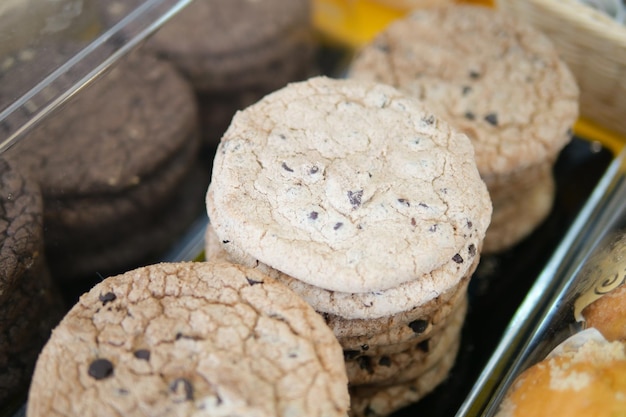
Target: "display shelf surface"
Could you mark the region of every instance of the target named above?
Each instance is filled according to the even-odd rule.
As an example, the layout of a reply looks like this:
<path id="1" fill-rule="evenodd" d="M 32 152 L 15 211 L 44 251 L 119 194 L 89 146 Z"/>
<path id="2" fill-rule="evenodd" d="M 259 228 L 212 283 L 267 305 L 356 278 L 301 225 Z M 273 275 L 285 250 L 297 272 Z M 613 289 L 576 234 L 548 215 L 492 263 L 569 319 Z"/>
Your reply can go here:
<path id="1" fill-rule="evenodd" d="M 4 0 L 0 5 L 0 153 L 14 144 L 22 135 L 81 88 L 90 82 L 122 56 L 138 44 L 191 0 L 134 0 L 129 2 L 133 7 L 126 6 L 123 13 L 107 19 L 103 18 L 103 5 L 113 3 L 96 0 Z"/>

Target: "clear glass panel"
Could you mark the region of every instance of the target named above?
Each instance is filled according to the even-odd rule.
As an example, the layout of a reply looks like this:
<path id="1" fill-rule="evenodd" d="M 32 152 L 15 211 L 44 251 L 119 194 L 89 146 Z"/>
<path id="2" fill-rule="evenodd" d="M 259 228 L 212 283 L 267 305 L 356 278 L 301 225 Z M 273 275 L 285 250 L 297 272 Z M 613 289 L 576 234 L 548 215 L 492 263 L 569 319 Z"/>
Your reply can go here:
<path id="1" fill-rule="evenodd" d="M 187 4 L 191 0 L 136 0 L 125 2 L 125 7 L 112 18 L 110 12 L 105 19 L 104 7 L 113 2 L 93 0 L 5 0 L 0 3 L 0 152 L 11 146 L 22 134 L 129 50 L 139 43 L 173 14 Z"/>

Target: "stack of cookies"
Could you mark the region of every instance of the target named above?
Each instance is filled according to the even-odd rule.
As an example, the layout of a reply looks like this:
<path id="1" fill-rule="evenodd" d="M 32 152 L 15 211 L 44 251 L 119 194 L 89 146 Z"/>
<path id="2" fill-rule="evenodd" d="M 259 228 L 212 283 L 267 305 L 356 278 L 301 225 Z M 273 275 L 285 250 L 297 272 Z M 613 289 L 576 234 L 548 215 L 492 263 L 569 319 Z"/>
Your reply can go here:
<path id="1" fill-rule="evenodd" d="M 285 85 L 289 82 L 306 78 L 316 71 L 315 57 L 316 45 L 312 23 L 312 5 L 310 0 L 231 0 L 227 1 L 197 0 L 189 4 L 162 27 L 144 44 L 143 48 L 173 63 L 177 68 L 191 83 L 196 91 L 201 114 L 204 142 L 214 150 L 235 112 L 253 103 L 266 94 Z M 137 1 L 114 1 L 103 2 L 105 20 L 113 22 L 127 14 Z"/>
<path id="2" fill-rule="evenodd" d="M 207 208 L 212 228 L 208 230 L 207 251 L 208 259 L 221 257 L 261 269 L 290 287 L 326 318 L 343 348 L 350 383 L 352 415 L 386 415 L 419 399 L 444 380 L 454 361 L 465 314 L 467 284 L 479 260 L 482 243 L 491 215 L 491 202 L 476 167 L 472 145 L 469 139 L 429 112 L 421 103 L 389 86 L 368 82 L 317 77 L 291 84 L 238 113 L 222 139 L 215 158 L 212 179 L 207 196 Z"/>
<path id="3" fill-rule="evenodd" d="M 392 85 L 421 100 L 439 116 L 469 136 L 475 148 L 478 169 L 489 190 L 493 205 L 493 218 L 484 243 L 483 253 L 497 253 L 509 249 L 526 237 L 542 223 L 552 209 L 555 186 L 552 171 L 553 165 L 561 149 L 570 141 L 573 125 L 577 118 L 579 91 L 573 76 L 548 38 L 529 25 L 492 8 L 459 4 L 415 11 L 407 17 L 395 21 L 357 53 L 348 70 L 349 77 L 380 82 Z"/>
<path id="4" fill-rule="evenodd" d="M 35 181 L 23 174 L 16 163 L 0 157 L 0 266 L 0 350 L 0 406 L 6 402 L 14 399 L 26 390 L 38 354 L 49 335 L 52 328 L 62 316 L 63 307 L 60 295 L 53 284 L 48 269 L 43 251 L 43 210 L 41 193 Z"/>
<path id="5" fill-rule="evenodd" d="M 204 174 L 198 155 L 200 146 L 197 108 L 191 87 L 170 64 L 148 54 L 133 53 L 72 99 L 10 150 L 11 155 L 39 182 L 44 201 L 45 248 L 53 276 L 61 282 L 68 283 L 80 293 L 105 276 L 154 261 L 159 258 L 204 210 L 204 196 L 208 182 L 208 173 Z"/>

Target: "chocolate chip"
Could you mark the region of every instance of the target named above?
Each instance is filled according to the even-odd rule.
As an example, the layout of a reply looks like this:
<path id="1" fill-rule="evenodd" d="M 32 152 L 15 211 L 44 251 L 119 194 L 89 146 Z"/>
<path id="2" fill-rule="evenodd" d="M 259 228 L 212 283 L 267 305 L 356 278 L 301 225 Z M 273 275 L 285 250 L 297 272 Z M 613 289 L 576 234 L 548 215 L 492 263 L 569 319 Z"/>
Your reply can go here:
<path id="1" fill-rule="evenodd" d="M 413 216 L 411 219 L 411 225 L 415 227 L 416 225 L 416 220 Z"/>
<path id="2" fill-rule="evenodd" d="M 426 118 L 422 119 L 425 123 L 429 125 L 433 125 L 435 121 L 435 119 L 434 115 L 430 115 Z"/>
<path id="3" fill-rule="evenodd" d="M 223 245 L 224 244 L 227 244 L 231 241 L 227 240 L 222 240 Z"/>
<path id="4" fill-rule="evenodd" d="M 354 359 L 359 356 L 360 352 L 356 350 L 345 350 L 343 351 L 344 359 L 346 360 L 350 360 Z"/>
<path id="5" fill-rule="evenodd" d="M 383 42 L 376 42 L 374 45 L 376 49 L 386 53 L 390 51 L 390 48 L 388 44 Z"/>
<path id="6" fill-rule="evenodd" d="M 467 223 L 468 230 L 469 228 L 470 230 L 473 226 L 473 225 L 472 221 L 468 220 Z"/>
<path id="7" fill-rule="evenodd" d="M 356 208 L 361 205 L 363 193 L 363 190 L 359 190 L 357 191 L 348 191 L 347 194 L 349 201 L 353 208 Z"/>
<path id="8" fill-rule="evenodd" d="M 426 208 L 430 207 L 425 203 L 421 202 L 418 204 L 420 207 Z"/>
<path id="9" fill-rule="evenodd" d="M 369 345 L 367 344 L 363 344 L 362 346 L 361 344 L 361 348 L 364 352 L 365 351 L 369 350 Z"/>
<path id="10" fill-rule="evenodd" d="M 339 222 L 335 224 L 333 228 L 335 230 L 337 230 L 343 226 L 343 223 L 341 222 Z"/>
<path id="11" fill-rule="evenodd" d="M 105 294 L 100 294 L 99 297 L 99 301 L 101 301 L 103 305 L 103 306 L 110 302 L 114 301 L 116 299 L 116 295 L 112 292 L 108 292 Z"/>
<path id="12" fill-rule="evenodd" d="M 486 121 L 492 125 L 494 126 L 498 126 L 498 118 L 497 113 L 491 113 L 485 116 L 485 121 Z"/>
<path id="13" fill-rule="evenodd" d="M 294 172 L 293 169 L 292 169 L 288 166 L 287 165 L 284 161 L 281 166 L 282 166 L 283 169 L 289 172 Z"/>
<path id="14" fill-rule="evenodd" d="M 367 356 L 362 356 L 357 359 L 360 369 L 367 371 L 367 373 L 372 374 L 374 373 L 374 369 L 371 362 L 371 357 Z"/>
<path id="15" fill-rule="evenodd" d="M 470 244 L 468 248 L 469 255 L 472 256 L 472 257 L 476 255 L 476 248 L 474 244 Z"/>
<path id="16" fill-rule="evenodd" d="M 475 120 L 475 114 L 469 111 L 464 114 L 464 117 L 469 120 Z"/>
<path id="17" fill-rule="evenodd" d="M 404 206 L 410 207 L 410 202 L 408 200 L 401 198 L 396 200 L 401 204 L 406 205 Z"/>
<path id="18" fill-rule="evenodd" d="M 150 357 L 150 351 L 146 349 L 139 349 L 134 352 L 134 356 L 138 359 L 149 361 Z"/>
<path id="19" fill-rule="evenodd" d="M 469 73 L 469 77 L 472 79 L 476 79 L 480 78 L 481 74 L 478 72 L 474 70 L 471 70 Z"/>
<path id="20" fill-rule="evenodd" d="M 319 170 L 320 169 L 316 166 L 314 166 L 309 170 L 310 174 L 314 174 L 318 172 Z"/>
<path id="21" fill-rule="evenodd" d="M 376 411 L 372 409 L 370 405 L 367 405 L 363 412 L 365 417 L 379 417 L 379 415 Z"/>
<path id="22" fill-rule="evenodd" d="M 391 360 L 389 356 L 382 356 L 379 360 L 379 365 L 387 367 L 390 367 L 391 365 Z"/>
<path id="23" fill-rule="evenodd" d="M 254 280 L 248 277 L 246 277 L 247 282 L 252 286 L 258 284 L 263 284 L 263 281 L 260 281 Z"/>
<path id="24" fill-rule="evenodd" d="M 109 377 L 113 374 L 114 366 L 109 360 L 105 359 L 96 359 L 89 365 L 88 374 L 92 377 L 97 380 L 101 380 Z"/>
<path id="25" fill-rule="evenodd" d="M 430 339 L 425 339 L 417 344 L 416 347 L 418 349 L 426 353 L 428 353 L 430 349 L 429 343 L 430 345 Z"/>
<path id="26" fill-rule="evenodd" d="M 418 333 L 423 333 L 427 328 L 429 323 L 425 320 L 420 319 L 410 322 L 408 325 L 412 330 L 415 333 L 420 334 Z"/>
<path id="27" fill-rule="evenodd" d="M 314 211 L 312 211 L 311 213 L 310 211 L 309 217 L 310 219 L 315 220 L 318 218 L 318 212 Z"/>
<path id="28" fill-rule="evenodd" d="M 279 136 L 281 139 L 286 140 L 286 136 L 283 134 L 279 134 Z"/>
<path id="29" fill-rule="evenodd" d="M 193 399 L 193 386 L 190 381 L 184 378 L 178 378 L 171 383 L 169 387 L 170 391 L 175 394 L 177 398 L 173 399 L 176 402 L 188 401 Z"/>
<path id="30" fill-rule="evenodd" d="M 431 225 L 428 230 L 431 232 L 436 232 L 438 229 L 438 224 L 433 224 L 435 225 Z"/>
<path id="31" fill-rule="evenodd" d="M 452 259 L 455 263 L 460 264 L 464 261 L 461 255 L 457 253 L 457 254 L 454 255 Z"/>
<path id="32" fill-rule="evenodd" d="M 463 86 L 462 89 L 462 95 L 464 96 L 468 94 L 472 91 L 472 88 L 469 86 Z"/>

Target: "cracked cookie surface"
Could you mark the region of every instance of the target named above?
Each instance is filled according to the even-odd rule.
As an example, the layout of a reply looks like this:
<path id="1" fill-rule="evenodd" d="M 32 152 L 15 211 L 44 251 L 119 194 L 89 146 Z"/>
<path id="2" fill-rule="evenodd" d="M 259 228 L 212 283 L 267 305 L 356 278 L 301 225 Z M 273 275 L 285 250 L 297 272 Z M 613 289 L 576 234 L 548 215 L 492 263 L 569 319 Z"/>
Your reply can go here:
<path id="1" fill-rule="evenodd" d="M 453 259 L 465 261 L 459 254 L 473 237 L 481 242 L 491 215 L 491 202 L 476 167 L 472 145 L 467 137 L 434 116 L 417 101 L 389 86 L 367 82 L 316 77 L 304 82 L 294 83 L 268 96 L 235 116 L 217 151 L 207 199 L 207 211 L 219 238 L 231 237 L 244 252 L 277 270 L 312 285 L 332 291 L 365 292 L 388 289 L 421 277 Z M 433 287 L 448 288 L 455 284 L 456 277 L 449 277 Z"/>
<path id="2" fill-rule="evenodd" d="M 104 280 L 81 298 L 55 330 L 38 361 L 30 392 L 27 411 L 29 416 L 188 416 L 217 415 L 242 416 L 346 416 L 348 405 L 347 379 L 341 348 L 321 317 L 289 289 L 257 271 L 230 264 L 202 263 L 159 264 L 141 268 Z"/>
<path id="3" fill-rule="evenodd" d="M 530 26 L 491 8 L 467 5 L 445 7 L 416 11 L 409 16 L 394 22 L 358 53 L 350 66 L 349 77 L 384 82 L 402 89 L 426 102 L 434 112 L 470 136 L 475 146 L 478 169 L 489 186 L 490 177 L 554 158 L 570 139 L 572 127 L 577 117 L 579 91 L 575 79 L 548 38 Z"/>

